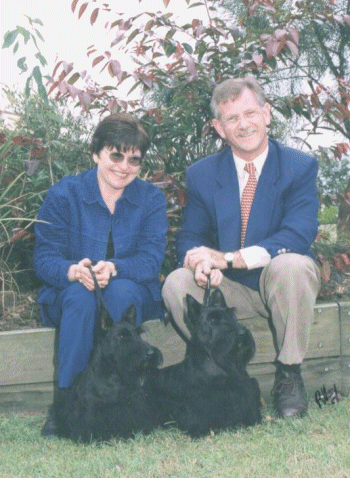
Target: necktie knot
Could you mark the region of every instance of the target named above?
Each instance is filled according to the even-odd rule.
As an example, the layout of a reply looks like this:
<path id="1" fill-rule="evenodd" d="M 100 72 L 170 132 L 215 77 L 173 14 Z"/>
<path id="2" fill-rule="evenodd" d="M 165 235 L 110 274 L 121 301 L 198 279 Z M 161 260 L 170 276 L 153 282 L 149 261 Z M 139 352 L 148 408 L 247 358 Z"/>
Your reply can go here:
<path id="1" fill-rule="evenodd" d="M 244 167 L 244 169 L 249 175 L 254 174 L 256 169 L 254 163 L 252 162 L 248 162 Z"/>

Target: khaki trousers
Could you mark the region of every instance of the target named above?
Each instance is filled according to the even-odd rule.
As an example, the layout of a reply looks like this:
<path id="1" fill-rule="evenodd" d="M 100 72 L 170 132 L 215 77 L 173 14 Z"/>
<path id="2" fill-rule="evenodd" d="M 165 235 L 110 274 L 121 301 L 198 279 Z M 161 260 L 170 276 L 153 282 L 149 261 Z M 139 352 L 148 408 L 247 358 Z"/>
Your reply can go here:
<path id="1" fill-rule="evenodd" d="M 220 287 L 228 307 L 234 307 L 238 319 L 250 318 L 259 315 L 264 319 L 271 320 L 272 328 L 276 345 L 276 359 L 285 364 L 300 364 L 303 360 L 307 351 L 311 324 L 314 314 L 313 310 L 320 286 L 320 275 L 318 267 L 312 259 L 307 256 L 291 253 L 277 255 L 263 270 L 260 279 L 260 291 L 256 291 L 224 277 Z M 162 290 L 162 295 L 166 308 L 182 331 L 189 337 L 189 333 L 184 323 L 185 303 L 186 294 L 190 294 L 201 303 L 204 295 L 204 289 L 197 286 L 191 270 L 181 268 L 174 271 L 167 277 Z"/>

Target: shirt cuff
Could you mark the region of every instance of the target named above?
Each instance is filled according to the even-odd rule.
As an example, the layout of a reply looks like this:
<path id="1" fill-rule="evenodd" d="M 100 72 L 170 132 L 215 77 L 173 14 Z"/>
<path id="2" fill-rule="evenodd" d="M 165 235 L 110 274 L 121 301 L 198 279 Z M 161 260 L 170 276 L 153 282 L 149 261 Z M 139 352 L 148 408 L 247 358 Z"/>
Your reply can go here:
<path id="1" fill-rule="evenodd" d="M 251 246 L 240 250 L 243 259 L 246 264 L 248 270 L 257 268 L 264 267 L 269 263 L 271 259 L 270 255 L 265 248 L 258 246 Z"/>

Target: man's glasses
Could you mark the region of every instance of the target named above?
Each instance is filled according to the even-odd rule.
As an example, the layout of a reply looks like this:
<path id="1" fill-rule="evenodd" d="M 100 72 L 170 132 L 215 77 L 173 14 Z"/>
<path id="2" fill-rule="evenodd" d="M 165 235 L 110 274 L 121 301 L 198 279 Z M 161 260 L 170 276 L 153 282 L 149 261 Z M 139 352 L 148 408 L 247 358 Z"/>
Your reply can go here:
<path id="1" fill-rule="evenodd" d="M 260 116 L 261 112 L 256 110 L 250 110 L 245 112 L 241 115 L 234 115 L 222 121 L 222 123 L 229 124 L 236 126 L 241 122 L 242 118 L 247 121 L 250 122 L 248 121 L 255 119 L 259 114 Z"/>

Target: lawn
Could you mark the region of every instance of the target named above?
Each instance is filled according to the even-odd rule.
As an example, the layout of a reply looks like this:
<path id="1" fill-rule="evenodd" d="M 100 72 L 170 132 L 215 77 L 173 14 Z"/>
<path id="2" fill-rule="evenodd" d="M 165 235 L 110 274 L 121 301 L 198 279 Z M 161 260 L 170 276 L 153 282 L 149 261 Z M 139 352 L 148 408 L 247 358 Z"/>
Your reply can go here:
<path id="1" fill-rule="evenodd" d="M 148 436 L 138 435 L 133 439 L 102 444 L 78 445 L 61 439 L 46 440 L 41 437 L 40 431 L 45 419 L 45 415 L 4 415 L 0 417 L 0 478 L 110 478 L 114 477 L 127 478 L 195 478 L 281 478 L 350 478 L 350 397 L 334 405 L 328 403 L 321 409 L 311 400 L 308 416 L 302 419 L 276 419 L 268 406 L 263 411 L 264 419 L 261 425 L 249 429 L 212 435 L 200 440 L 192 440 L 175 430 L 159 430 Z"/>

